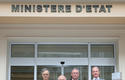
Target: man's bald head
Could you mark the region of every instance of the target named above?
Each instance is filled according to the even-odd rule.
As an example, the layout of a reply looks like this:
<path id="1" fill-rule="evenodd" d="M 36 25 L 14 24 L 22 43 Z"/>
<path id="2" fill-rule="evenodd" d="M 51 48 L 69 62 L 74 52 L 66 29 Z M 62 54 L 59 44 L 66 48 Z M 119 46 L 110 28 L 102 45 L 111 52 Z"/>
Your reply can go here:
<path id="1" fill-rule="evenodd" d="M 58 78 L 58 80 L 66 80 L 66 77 L 64 75 L 60 75 Z"/>

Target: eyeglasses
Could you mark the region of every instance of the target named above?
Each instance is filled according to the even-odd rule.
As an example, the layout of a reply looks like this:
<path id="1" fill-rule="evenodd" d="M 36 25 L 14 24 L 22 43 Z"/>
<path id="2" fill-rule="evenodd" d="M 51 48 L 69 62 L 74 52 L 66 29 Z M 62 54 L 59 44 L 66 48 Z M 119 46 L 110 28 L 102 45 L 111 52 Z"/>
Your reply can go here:
<path id="1" fill-rule="evenodd" d="M 50 75 L 48 74 L 41 74 L 44 75 Z"/>
<path id="2" fill-rule="evenodd" d="M 72 72 L 72 74 L 79 74 L 79 72 Z"/>

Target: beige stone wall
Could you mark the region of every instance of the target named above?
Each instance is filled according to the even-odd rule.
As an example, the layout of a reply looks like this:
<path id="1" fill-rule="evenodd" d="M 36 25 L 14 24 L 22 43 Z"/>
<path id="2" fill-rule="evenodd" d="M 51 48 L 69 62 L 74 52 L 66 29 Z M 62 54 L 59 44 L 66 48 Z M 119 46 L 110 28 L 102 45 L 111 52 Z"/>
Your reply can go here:
<path id="1" fill-rule="evenodd" d="M 0 37 L 0 80 L 7 80 L 7 72 L 8 74 L 7 69 L 7 40 L 5 39 L 1 39 Z"/>
<path id="2" fill-rule="evenodd" d="M 119 71 L 122 72 L 122 80 L 125 80 L 125 61 L 124 63 L 125 59 L 125 36 L 123 35 L 121 35 L 119 42 L 119 62 L 118 60 L 119 64 Z"/>
<path id="3" fill-rule="evenodd" d="M 33 13 L 11 13 L 10 8 L 10 3 L 0 3 L 0 80 L 8 80 L 8 69 L 7 71 L 8 67 L 7 49 L 8 41 L 11 42 L 115 42 L 117 43 L 118 41 L 118 50 L 117 55 L 118 53 L 117 60 L 117 67 L 119 72 L 122 72 L 122 80 L 125 80 L 125 36 L 125 18 L 124 20 L 125 14 L 125 4 L 120 3 L 116 4 L 113 4 L 112 13 L 98 14 L 92 13 L 94 14 L 78 14 L 80 15 L 73 13 L 72 15 L 70 14 L 53 14 L 49 13 L 45 14 Z M 40 19 L 38 18 L 35 24 L 32 23 L 33 22 L 34 22 L 33 18 L 31 18 L 31 23 L 30 23 L 22 24 L 20 22 L 24 23 L 28 20 L 26 19 L 24 20 L 25 17 L 44 17 L 49 17 L 91 17 L 95 17 L 94 19 L 95 23 L 91 24 L 89 24 L 93 22 L 90 22 L 88 23 L 87 22 L 91 20 L 91 18 L 86 18 L 80 19 L 82 18 L 77 18 L 78 21 L 80 21 L 80 23 L 74 24 L 76 22 L 72 22 L 72 18 L 68 19 L 69 20 L 66 19 L 62 20 L 62 24 L 58 24 L 57 21 L 61 19 L 59 19 L 53 20 L 52 24 L 48 24 L 47 23 L 49 20 L 49 18 L 45 19 L 44 18 Z M 118 19 L 119 21 L 115 18 L 109 20 L 108 19 L 104 18 L 102 22 L 106 22 L 108 20 L 108 22 L 110 23 L 108 24 L 104 23 L 98 24 L 99 22 L 96 21 L 96 17 L 122 17 L 122 19 Z M 15 25 L 13 20 L 12 24 L 6 24 L 6 20 L 8 20 L 8 23 L 12 21 L 10 20 L 15 16 L 22 17 L 24 18 L 19 19 L 13 19 L 18 22 Z M 82 24 L 86 21 L 83 20 L 86 19 L 88 20 L 86 22 L 87 24 Z M 41 21 L 43 19 L 45 20 L 41 23 L 36 23 Z M 1 17 L 7 17 L 6 19 L 2 18 L 1 20 Z M 117 22 L 122 22 L 122 25 L 121 23 L 115 24 Z M 67 22 L 68 22 L 68 24 L 64 24 Z M 4 21 L 4 25 L 3 23 L 2 21 Z M 66 22 L 63 23 L 63 20 L 64 21 Z M 10 18 L 8 17 L 11 17 L 11 19 Z"/>

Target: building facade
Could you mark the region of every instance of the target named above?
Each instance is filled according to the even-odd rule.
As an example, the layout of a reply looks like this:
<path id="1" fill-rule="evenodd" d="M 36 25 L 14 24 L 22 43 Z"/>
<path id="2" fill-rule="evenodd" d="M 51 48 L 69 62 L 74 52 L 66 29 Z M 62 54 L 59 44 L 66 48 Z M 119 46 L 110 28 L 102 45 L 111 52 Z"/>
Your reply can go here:
<path id="1" fill-rule="evenodd" d="M 60 62 L 65 62 L 63 72 L 67 79 L 71 79 L 70 78 L 71 71 L 74 67 L 80 69 L 80 73 L 79 80 L 91 80 L 92 76 L 91 71 L 93 66 L 98 66 L 100 70 L 100 77 L 106 80 L 111 80 L 115 77 L 111 75 L 120 71 L 120 75 L 115 76 L 120 76 L 120 80 L 125 80 L 125 62 L 124 64 L 125 56 L 125 15 L 125 0 L 100 0 L 102 1 L 97 0 L 93 1 L 93 0 L 62 0 L 21 0 L 23 1 L 17 0 L 0 0 L 0 79 L 3 80 L 41 80 L 41 76 L 40 73 L 41 69 L 46 68 L 50 69 L 50 77 L 52 80 L 56 80 L 61 73 L 61 66 Z"/>

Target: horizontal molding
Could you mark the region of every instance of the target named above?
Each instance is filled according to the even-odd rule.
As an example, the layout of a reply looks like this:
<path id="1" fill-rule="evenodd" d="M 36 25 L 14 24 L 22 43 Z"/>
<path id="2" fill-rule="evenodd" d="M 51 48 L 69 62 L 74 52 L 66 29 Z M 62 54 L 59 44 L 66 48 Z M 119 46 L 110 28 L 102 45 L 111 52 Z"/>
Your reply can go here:
<path id="1" fill-rule="evenodd" d="M 33 2 L 41 2 L 54 3 L 79 3 L 83 2 L 86 3 L 84 2 L 89 3 L 87 2 L 92 3 L 103 3 L 101 2 L 105 3 L 116 2 L 125 2 L 125 0 L 0 0 L 0 2 L 28 2 L 26 3 Z"/>
<path id="2" fill-rule="evenodd" d="M 123 30 L 121 31 L 125 30 L 125 24 L 0 24 L 0 29 L 8 29 L 6 30 L 11 29 L 11 30 L 14 29 L 35 29 L 50 30 L 104 30 L 102 31 L 107 30 Z"/>
<path id="3" fill-rule="evenodd" d="M 89 42 L 95 43 L 93 42 L 97 43 L 101 43 L 101 44 L 105 42 L 106 43 L 112 43 L 113 42 L 114 43 L 118 41 L 119 39 L 119 37 L 8 37 L 8 42 L 11 43 L 22 43 L 20 42 L 24 43 L 28 42 L 27 43 L 33 42 L 31 43 L 47 44 L 85 44 Z"/>
<path id="4" fill-rule="evenodd" d="M 0 24 L 125 24 L 125 17 L 0 17 Z"/>
<path id="5" fill-rule="evenodd" d="M 91 58 L 91 64 L 94 65 L 115 65 L 115 63 L 114 58 Z"/>

